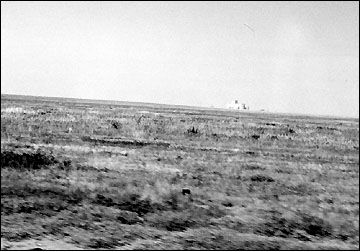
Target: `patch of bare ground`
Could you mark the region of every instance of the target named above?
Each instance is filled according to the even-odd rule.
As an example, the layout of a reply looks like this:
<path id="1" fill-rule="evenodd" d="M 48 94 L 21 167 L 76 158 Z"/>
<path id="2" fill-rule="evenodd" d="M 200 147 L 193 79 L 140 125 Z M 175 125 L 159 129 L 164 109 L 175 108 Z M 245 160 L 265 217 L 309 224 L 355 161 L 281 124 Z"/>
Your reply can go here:
<path id="1" fill-rule="evenodd" d="M 55 237 L 56 238 L 49 236 L 44 236 L 44 237 L 37 239 L 33 239 L 18 241 L 9 241 L 1 239 L 1 250 L 82 250 L 84 249 L 68 241 L 64 240 L 60 240 Z"/>

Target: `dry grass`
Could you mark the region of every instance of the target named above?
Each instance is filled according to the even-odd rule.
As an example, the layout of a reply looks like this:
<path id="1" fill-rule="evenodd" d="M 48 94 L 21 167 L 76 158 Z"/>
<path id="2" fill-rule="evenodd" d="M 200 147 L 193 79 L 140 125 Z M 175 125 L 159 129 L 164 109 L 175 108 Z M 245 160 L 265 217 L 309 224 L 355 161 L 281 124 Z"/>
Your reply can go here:
<path id="1" fill-rule="evenodd" d="M 359 124 L 357 119 L 319 118 L 213 110 L 198 110 L 181 107 L 155 106 L 125 103 L 84 103 L 59 99 L 48 100 L 1 95 L 1 190 L 2 196 L 1 217 L 2 249 L 12 249 L 36 239 L 52 240 L 63 239 L 75 247 L 97 249 L 357 249 L 359 244 Z"/>

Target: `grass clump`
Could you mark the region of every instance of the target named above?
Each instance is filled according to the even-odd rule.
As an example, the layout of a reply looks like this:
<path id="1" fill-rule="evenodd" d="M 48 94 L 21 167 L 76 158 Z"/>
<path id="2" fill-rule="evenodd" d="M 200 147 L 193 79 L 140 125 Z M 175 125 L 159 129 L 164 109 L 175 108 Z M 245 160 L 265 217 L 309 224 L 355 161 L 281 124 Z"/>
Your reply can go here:
<path id="1" fill-rule="evenodd" d="M 167 210 L 156 214 L 151 214 L 145 217 L 145 222 L 151 226 L 169 231 L 184 231 L 190 228 L 196 228 L 209 226 L 210 220 L 216 218 L 220 218 L 226 215 L 226 212 L 218 207 L 217 205 L 204 205 L 200 206 L 194 203 L 188 205 L 188 208 L 182 210 L 176 211 Z"/>
<path id="2" fill-rule="evenodd" d="M 141 199 L 141 196 L 138 194 L 129 192 L 131 193 L 126 193 L 119 195 L 115 197 L 111 196 L 105 196 L 102 194 L 96 194 L 95 198 L 92 199 L 91 203 L 102 205 L 108 207 L 114 207 L 122 210 L 136 213 L 140 216 L 146 215 L 146 214 L 155 212 L 164 208 L 161 204 L 152 202 L 150 199 Z"/>

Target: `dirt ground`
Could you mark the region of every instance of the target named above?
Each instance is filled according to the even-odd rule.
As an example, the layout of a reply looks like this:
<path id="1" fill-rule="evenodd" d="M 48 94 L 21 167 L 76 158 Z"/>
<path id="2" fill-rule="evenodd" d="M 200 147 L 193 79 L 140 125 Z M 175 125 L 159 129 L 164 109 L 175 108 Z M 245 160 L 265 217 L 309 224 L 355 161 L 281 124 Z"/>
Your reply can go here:
<path id="1" fill-rule="evenodd" d="M 56 237 L 42 237 L 44 238 L 26 240 L 18 241 L 17 242 L 5 240 L 6 239 L 1 238 L 1 250 L 27 250 L 38 249 L 47 250 L 83 250 L 83 248 L 81 248 L 69 242 L 69 241 L 56 239 Z"/>

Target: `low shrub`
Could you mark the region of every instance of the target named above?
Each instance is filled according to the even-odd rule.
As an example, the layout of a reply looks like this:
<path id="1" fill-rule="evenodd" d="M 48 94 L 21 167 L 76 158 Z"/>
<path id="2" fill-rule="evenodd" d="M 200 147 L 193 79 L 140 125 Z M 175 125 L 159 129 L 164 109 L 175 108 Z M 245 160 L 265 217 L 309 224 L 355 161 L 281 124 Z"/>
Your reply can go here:
<path id="1" fill-rule="evenodd" d="M 16 169 L 28 169 L 26 170 L 38 169 L 46 167 L 46 166 L 59 163 L 60 162 L 54 158 L 56 157 L 39 151 L 34 153 L 18 153 L 8 150 L 7 151 L 1 152 L 1 168 L 6 167 L 8 167 Z"/>
<path id="2" fill-rule="evenodd" d="M 272 182 L 276 181 L 271 177 L 266 175 L 256 174 L 258 175 L 254 175 L 250 177 L 250 180 L 256 182 Z"/>
<path id="3" fill-rule="evenodd" d="M 282 216 L 278 215 L 272 215 L 268 221 L 262 226 L 254 232 L 268 236 L 276 236 L 286 238 L 292 237 L 301 239 L 301 236 L 299 236 L 299 230 L 305 232 L 309 235 L 314 236 L 327 237 L 332 235 L 333 230 L 330 224 L 324 220 L 318 217 L 304 213 L 300 213 L 292 218 L 286 218 Z"/>
<path id="4" fill-rule="evenodd" d="M 195 129 L 194 125 L 193 127 L 188 129 L 187 132 L 187 134 L 191 135 L 194 134 L 199 134 L 200 132 L 198 128 Z"/>

